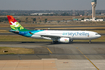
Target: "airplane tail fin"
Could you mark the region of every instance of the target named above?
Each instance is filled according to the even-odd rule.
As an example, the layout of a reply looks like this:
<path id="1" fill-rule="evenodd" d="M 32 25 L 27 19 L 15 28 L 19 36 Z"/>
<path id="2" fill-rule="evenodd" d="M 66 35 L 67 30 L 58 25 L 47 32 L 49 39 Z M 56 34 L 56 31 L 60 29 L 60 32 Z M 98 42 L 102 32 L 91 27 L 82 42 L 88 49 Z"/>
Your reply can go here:
<path id="1" fill-rule="evenodd" d="M 16 31 L 26 31 L 27 29 L 26 30 L 23 26 L 22 27 L 18 21 L 17 23 L 17 20 L 12 16 L 11 15 L 7 15 L 8 20 L 11 28 L 11 30 Z"/>

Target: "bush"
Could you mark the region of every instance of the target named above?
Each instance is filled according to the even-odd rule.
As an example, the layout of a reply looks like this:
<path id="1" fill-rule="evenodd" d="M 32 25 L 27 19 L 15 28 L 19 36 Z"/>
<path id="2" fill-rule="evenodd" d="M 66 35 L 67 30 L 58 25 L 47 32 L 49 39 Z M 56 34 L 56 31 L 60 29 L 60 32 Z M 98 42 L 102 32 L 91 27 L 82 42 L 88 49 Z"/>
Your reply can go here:
<path id="1" fill-rule="evenodd" d="M 5 17 L 0 17 L 0 22 L 7 21 L 9 20 Z"/>

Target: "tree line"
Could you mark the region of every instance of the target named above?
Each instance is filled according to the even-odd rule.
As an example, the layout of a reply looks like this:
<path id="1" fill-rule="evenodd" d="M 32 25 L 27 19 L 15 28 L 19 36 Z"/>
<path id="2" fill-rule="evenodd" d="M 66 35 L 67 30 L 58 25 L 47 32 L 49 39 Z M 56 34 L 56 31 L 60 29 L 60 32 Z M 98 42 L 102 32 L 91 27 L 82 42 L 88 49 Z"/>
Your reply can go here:
<path id="1" fill-rule="evenodd" d="M 7 17 L 0 17 L 0 22 L 7 21 L 8 21 Z"/>

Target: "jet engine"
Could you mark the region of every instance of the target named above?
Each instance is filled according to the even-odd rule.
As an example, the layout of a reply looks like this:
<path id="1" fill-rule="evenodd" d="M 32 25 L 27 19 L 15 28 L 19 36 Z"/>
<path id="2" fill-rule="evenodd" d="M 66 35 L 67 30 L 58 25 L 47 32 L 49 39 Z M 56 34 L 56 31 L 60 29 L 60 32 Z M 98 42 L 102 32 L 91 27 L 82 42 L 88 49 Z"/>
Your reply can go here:
<path id="1" fill-rule="evenodd" d="M 70 42 L 70 38 L 59 38 L 58 41 L 59 42 L 69 43 Z"/>

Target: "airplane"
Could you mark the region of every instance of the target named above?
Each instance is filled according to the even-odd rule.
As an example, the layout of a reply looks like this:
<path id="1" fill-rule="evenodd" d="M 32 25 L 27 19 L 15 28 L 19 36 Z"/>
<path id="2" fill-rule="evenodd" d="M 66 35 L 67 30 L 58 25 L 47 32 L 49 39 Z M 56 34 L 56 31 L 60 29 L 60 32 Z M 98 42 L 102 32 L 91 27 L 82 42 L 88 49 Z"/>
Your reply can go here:
<path id="1" fill-rule="evenodd" d="M 73 30 L 30 30 L 26 29 L 22 26 L 20 24 L 13 16 L 9 15 L 7 15 L 8 20 L 11 28 L 10 32 L 11 32 L 27 37 L 36 38 L 41 39 L 45 39 L 52 40 L 52 43 L 56 43 L 60 42 L 65 43 L 70 43 L 74 41 L 72 40 L 90 40 L 90 42 L 93 38 L 94 39 L 101 37 L 101 35 L 96 32 L 90 31 L 83 31 L 77 30 L 79 31 Z"/>

